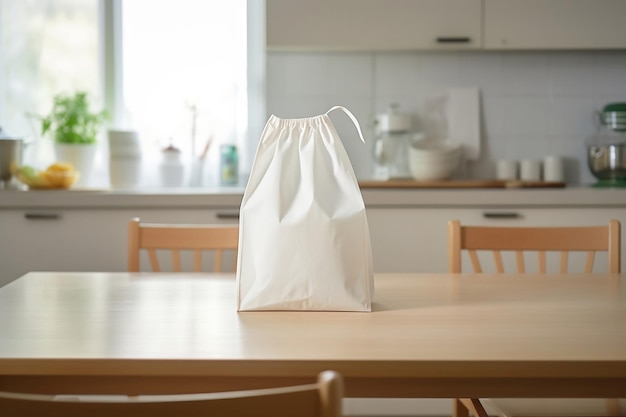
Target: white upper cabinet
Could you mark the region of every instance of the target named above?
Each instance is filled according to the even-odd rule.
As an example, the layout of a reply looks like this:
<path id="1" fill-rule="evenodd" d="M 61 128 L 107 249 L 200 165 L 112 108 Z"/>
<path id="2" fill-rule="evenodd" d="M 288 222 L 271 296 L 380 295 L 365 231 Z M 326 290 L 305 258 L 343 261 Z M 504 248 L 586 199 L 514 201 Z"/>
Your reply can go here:
<path id="1" fill-rule="evenodd" d="M 481 24 L 482 8 L 482 0 L 278 0 L 266 0 L 267 26 L 267 47 L 274 50 L 351 50 L 370 51 L 393 50 L 469 49 L 476 49 L 482 46 L 482 28 Z"/>
<path id="2" fill-rule="evenodd" d="M 370 51 L 487 49 L 496 50 L 626 49 L 626 0 L 266 0 L 267 45 L 270 50 Z"/>
<path id="3" fill-rule="evenodd" d="M 484 48 L 489 49 L 508 49 L 515 50 L 530 49 L 601 49 L 626 48 L 626 0 L 484 0 Z"/>

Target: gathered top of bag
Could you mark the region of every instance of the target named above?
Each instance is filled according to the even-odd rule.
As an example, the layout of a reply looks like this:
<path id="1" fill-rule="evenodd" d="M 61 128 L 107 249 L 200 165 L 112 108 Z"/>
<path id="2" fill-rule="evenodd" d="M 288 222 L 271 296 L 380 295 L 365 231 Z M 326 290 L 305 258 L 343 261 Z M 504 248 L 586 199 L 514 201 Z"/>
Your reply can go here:
<path id="1" fill-rule="evenodd" d="M 316 116 L 303 118 L 299 118 L 291 119 L 282 118 L 272 115 L 269 117 L 268 124 L 275 126 L 282 126 L 297 127 L 306 125 L 315 127 L 320 125 L 324 119 L 329 116 L 326 114 Z"/>
<path id="2" fill-rule="evenodd" d="M 359 122 L 353 114 L 343 106 L 334 106 L 325 113 L 317 116 L 302 118 L 281 118 L 272 114 L 268 119 L 267 124 L 274 127 L 287 127 L 294 128 L 314 127 L 312 128 L 324 127 L 328 125 L 332 125 L 332 121 L 330 120 L 329 113 L 335 110 L 341 110 L 351 119 L 355 126 L 362 142 L 365 143 L 365 141 Z"/>

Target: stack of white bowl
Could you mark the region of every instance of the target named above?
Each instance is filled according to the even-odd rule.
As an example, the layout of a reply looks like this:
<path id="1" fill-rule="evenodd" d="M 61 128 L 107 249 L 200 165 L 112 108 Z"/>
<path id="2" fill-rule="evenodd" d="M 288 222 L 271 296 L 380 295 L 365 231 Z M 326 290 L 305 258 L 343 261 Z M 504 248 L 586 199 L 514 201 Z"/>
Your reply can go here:
<path id="1" fill-rule="evenodd" d="M 139 183 L 141 171 L 141 146 L 138 135 L 136 131 L 114 130 L 108 130 L 109 157 L 109 173 L 110 183 L 112 188 L 133 188 Z"/>
<path id="2" fill-rule="evenodd" d="M 462 155 L 462 145 L 459 143 L 437 140 L 422 139 L 412 143 L 409 149 L 409 165 L 413 178 L 418 181 L 437 180 L 443 180 L 452 178 L 461 163 Z"/>

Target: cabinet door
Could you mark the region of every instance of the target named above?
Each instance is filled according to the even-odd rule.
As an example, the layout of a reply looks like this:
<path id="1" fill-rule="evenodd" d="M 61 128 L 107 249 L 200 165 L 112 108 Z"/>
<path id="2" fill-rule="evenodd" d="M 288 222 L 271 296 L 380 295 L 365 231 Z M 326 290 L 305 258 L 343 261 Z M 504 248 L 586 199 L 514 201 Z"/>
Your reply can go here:
<path id="1" fill-rule="evenodd" d="M 481 0 L 279 0 L 266 0 L 267 46 L 272 49 L 357 50 L 463 49 L 476 48 L 481 47 Z"/>
<path id="2" fill-rule="evenodd" d="M 622 223 L 622 241 L 626 224 L 626 212 L 621 208 L 610 209 L 590 208 L 559 208 L 505 209 L 493 208 L 477 209 L 447 208 L 374 208 L 367 210 L 374 258 L 374 268 L 376 272 L 444 272 L 448 271 L 447 250 L 447 224 L 449 220 L 458 219 L 462 224 L 494 226 L 550 226 L 601 225 L 608 224 L 609 220 L 616 219 Z M 577 253 L 570 256 L 569 267 L 570 272 L 583 272 L 584 253 Z M 608 260 L 605 253 L 597 253 L 594 272 L 608 272 Z M 480 253 L 479 256 L 486 272 L 495 272 L 491 253 Z M 550 253 L 547 258 L 548 272 L 558 272 L 558 253 Z M 506 271 L 516 271 L 514 253 L 507 253 L 503 256 Z M 527 272 L 537 271 L 537 258 L 526 256 Z M 470 272 L 472 268 L 466 253 L 462 260 L 464 271 Z M 622 259 L 626 259 L 626 245 L 622 244 Z"/>
<path id="3" fill-rule="evenodd" d="M 626 27 L 624 23 L 626 14 L 626 1 L 622 0 L 485 0 L 484 27 L 484 44 L 486 49 L 595 49 L 626 48 Z"/>
<path id="4" fill-rule="evenodd" d="M 157 209 L 117 210 L 18 210 L 0 211 L 0 229 L 5 237 L 0 245 L 0 287 L 30 271 L 127 271 L 127 257 L 128 223 L 132 217 L 139 217 L 146 222 L 197 223 L 237 223 L 239 207 L 233 207 L 216 210 L 187 210 L 183 209 L 169 210 Z M 147 257 L 141 259 L 143 270 L 149 270 Z M 162 268 L 168 269 L 169 258 Z M 223 263 L 228 264 L 231 255 Z"/>

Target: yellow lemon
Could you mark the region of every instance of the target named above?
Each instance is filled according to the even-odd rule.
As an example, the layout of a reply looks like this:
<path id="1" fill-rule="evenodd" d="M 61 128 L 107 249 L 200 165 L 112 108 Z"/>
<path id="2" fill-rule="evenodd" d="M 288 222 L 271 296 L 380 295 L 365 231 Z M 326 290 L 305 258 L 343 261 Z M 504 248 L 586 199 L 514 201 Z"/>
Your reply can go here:
<path id="1" fill-rule="evenodd" d="M 45 170 L 48 172 L 70 172 L 74 171 L 74 167 L 70 163 L 60 162 L 56 162 L 52 164 Z"/>

